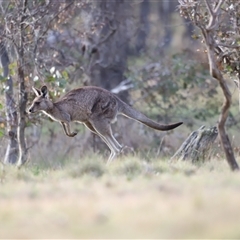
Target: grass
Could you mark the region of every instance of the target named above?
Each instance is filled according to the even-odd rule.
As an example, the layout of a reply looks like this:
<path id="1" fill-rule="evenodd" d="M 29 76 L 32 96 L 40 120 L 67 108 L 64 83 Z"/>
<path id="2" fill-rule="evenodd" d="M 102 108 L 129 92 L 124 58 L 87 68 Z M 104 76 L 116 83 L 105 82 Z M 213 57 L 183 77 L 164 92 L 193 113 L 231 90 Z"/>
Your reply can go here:
<path id="1" fill-rule="evenodd" d="M 215 160 L 198 166 L 185 162 L 175 162 L 171 163 L 157 158 L 147 162 L 138 157 L 123 157 L 108 165 L 96 156 L 91 156 L 76 162 L 65 163 L 64 167 L 60 166 L 52 168 L 42 168 L 32 165 L 19 169 L 12 166 L 2 166 L 0 173 L 0 238 L 43 238 L 47 239 L 52 238 L 236 238 L 240 239 L 240 173 L 231 173 L 225 161 Z"/>

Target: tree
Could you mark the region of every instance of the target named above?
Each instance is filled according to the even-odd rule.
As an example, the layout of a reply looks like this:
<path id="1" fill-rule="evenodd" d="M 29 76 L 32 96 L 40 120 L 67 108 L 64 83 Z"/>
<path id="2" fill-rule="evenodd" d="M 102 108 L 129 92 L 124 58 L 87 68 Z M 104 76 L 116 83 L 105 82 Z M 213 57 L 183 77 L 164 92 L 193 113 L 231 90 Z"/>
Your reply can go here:
<path id="1" fill-rule="evenodd" d="M 92 85 L 100 86 L 109 90 L 111 90 L 121 83 L 124 79 L 124 72 L 126 69 L 127 51 L 127 47 L 129 36 L 129 22 L 130 2 L 126 0 L 118 1 L 120 0 L 102 0 L 94 2 L 95 6 L 92 7 L 91 18 L 92 18 L 89 26 L 87 42 L 89 57 L 89 64 L 87 68 L 87 72 L 91 80 Z M 118 94 L 126 100 L 128 96 L 126 92 Z"/>
<path id="2" fill-rule="evenodd" d="M 239 23 L 240 8 L 240 4 L 238 0 L 206 0 L 202 1 L 192 0 L 179 0 L 180 6 L 180 12 L 184 18 L 188 18 L 199 28 L 206 47 L 206 49 L 209 65 L 209 70 L 212 77 L 217 80 L 222 90 L 224 96 L 224 100 L 218 124 L 218 131 L 220 136 L 221 142 L 228 164 L 232 170 L 238 170 L 239 167 L 234 156 L 234 154 L 228 135 L 225 129 L 225 122 L 226 122 L 231 104 L 231 94 L 226 81 L 224 74 L 229 74 L 234 75 L 236 79 L 240 80 L 239 46 L 240 22 Z"/>
<path id="3" fill-rule="evenodd" d="M 6 46 L 5 45 L 4 40 L 0 40 L 0 51 L 1 63 L 3 70 L 4 89 L 5 103 L 6 124 L 7 126 L 8 143 L 4 159 L 4 163 L 8 163 L 15 164 L 17 161 L 18 154 L 17 133 L 17 116 L 15 103 L 13 91 L 13 82 L 12 78 L 9 73 L 9 66 L 10 62 Z"/>
<path id="4" fill-rule="evenodd" d="M 60 21 L 60 14 L 73 5 L 74 1 L 61 2 L 53 1 L 37 1 L 22 0 L 18 1 L 1 1 L 0 4 L 2 16 L 2 26 L 1 51 L 2 55 L 1 59 L 4 70 L 4 77 L 9 79 L 6 81 L 7 86 L 7 90 L 5 94 L 6 98 L 6 111 L 9 137 L 10 141 L 5 158 L 5 163 L 14 163 L 17 161 L 8 154 L 8 149 L 12 149 L 12 145 L 18 143 L 18 157 L 17 164 L 20 166 L 24 164 L 27 160 L 27 155 L 28 149 L 25 138 L 26 118 L 26 109 L 28 97 L 29 77 L 30 73 L 33 73 L 34 68 L 37 69 L 39 62 L 39 54 L 47 32 L 54 22 L 56 20 Z M 5 43 L 12 47 L 15 53 L 13 57 L 16 64 L 16 75 L 18 86 L 14 86 L 17 88 L 18 96 L 16 103 L 16 112 L 13 106 L 14 104 L 13 93 L 12 95 L 13 85 L 8 75 L 8 69 L 9 61 L 5 45 Z M 15 114 L 12 118 L 8 117 L 11 112 Z M 16 123 L 16 116 L 17 118 L 17 133 L 15 133 Z M 15 125 L 11 125 L 13 121 Z M 15 154 L 16 156 L 16 150 L 14 150 Z"/>
<path id="5" fill-rule="evenodd" d="M 140 24 L 140 28 L 138 31 L 138 33 L 136 39 L 136 45 L 135 50 L 138 55 L 140 52 L 145 50 L 146 46 L 146 41 L 150 30 L 149 21 L 150 8 L 150 4 L 149 0 L 144 0 L 141 2 L 140 9 L 140 14 L 139 18 Z"/>

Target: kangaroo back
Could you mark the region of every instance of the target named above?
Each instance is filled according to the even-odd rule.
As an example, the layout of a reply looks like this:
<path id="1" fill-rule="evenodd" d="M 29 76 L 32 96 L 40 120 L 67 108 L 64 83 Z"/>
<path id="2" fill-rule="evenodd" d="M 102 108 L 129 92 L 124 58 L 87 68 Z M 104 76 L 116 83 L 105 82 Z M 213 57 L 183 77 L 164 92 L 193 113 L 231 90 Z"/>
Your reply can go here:
<path id="1" fill-rule="evenodd" d="M 175 128 L 181 125 L 183 123 L 181 122 L 180 122 L 168 125 L 163 125 L 156 122 L 150 119 L 142 113 L 133 108 L 125 103 L 119 99 L 119 113 L 127 117 L 142 123 L 147 126 L 154 129 L 164 131 L 170 130 Z"/>

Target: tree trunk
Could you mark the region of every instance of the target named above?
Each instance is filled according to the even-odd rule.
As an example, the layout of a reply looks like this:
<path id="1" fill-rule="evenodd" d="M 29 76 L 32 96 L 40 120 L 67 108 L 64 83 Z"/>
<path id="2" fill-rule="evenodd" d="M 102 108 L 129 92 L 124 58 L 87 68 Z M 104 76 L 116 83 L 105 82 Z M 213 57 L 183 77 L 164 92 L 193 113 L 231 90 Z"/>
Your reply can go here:
<path id="1" fill-rule="evenodd" d="M 124 80 L 124 71 L 126 70 L 127 54 L 128 32 L 128 13 L 130 6 L 129 1 L 125 0 L 120 1 L 118 0 L 100 0 L 95 2 L 96 6 L 92 14 L 92 25 L 96 27 L 96 33 L 92 37 L 88 39 L 90 44 L 90 57 L 88 69 L 88 74 L 91 80 L 91 84 L 110 90 L 116 87 Z M 128 96 L 127 91 L 121 93 L 118 95 L 126 101 Z"/>
<path id="2" fill-rule="evenodd" d="M 159 15 L 161 23 L 160 23 L 163 27 L 164 31 L 164 35 L 162 39 L 160 39 L 160 44 L 161 42 L 160 48 L 162 53 L 163 52 L 164 54 L 164 50 L 168 47 L 169 47 L 172 41 L 173 34 L 172 31 L 171 26 L 170 28 L 171 17 L 175 7 L 177 6 L 177 1 L 175 0 L 171 1 L 158 1 L 159 11 Z"/>
<path id="3" fill-rule="evenodd" d="M 18 137 L 19 151 L 19 156 L 17 165 L 20 166 L 24 164 L 27 160 L 27 151 L 25 137 L 25 129 L 26 125 L 25 118 L 26 109 L 27 99 L 27 93 L 25 87 L 23 64 L 23 61 L 21 60 L 19 61 L 18 62 L 18 71 L 19 91 L 19 103 L 18 101 L 19 107 L 18 126 L 17 133 Z"/>
<path id="4" fill-rule="evenodd" d="M 136 44 L 136 54 L 138 54 L 141 52 L 139 51 L 144 51 L 146 46 L 146 40 L 148 36 L 150 30 L 149 27 L 149 22 L 148 18 L 150 11 L 150 4 L 149 0 L 143 0 L 140 7 L 140 28 L 138 32 Z"/>
<path id="5" fill-rule="evenodd" d="M 24 26 L 25 14 L 27 7 L 27 0 L 23 0 L 23 11 L 20 24 L 19 31 L 20 38 L 19 39 L 18 56 L 17 66 L 18 70 L 18 80 L 19 90 L 18 88 L 19 94 L 18 93 L 19 98 L 18 103 L 19 108 L 18 113 L 19 111 L 18 122 L 18 127 L 17 132 L 18 136 L 19 152 L 19 156 L 17 165 L 20 166 L 24 164 L 27 160 L 27 152 L 25 136 L 25 129 L 26 125 L 25 118 L 26 110 L 27 98 L 27 94 L 25 85 L 24 70 L 25 64 L 24 57 L 25 59 L 24 42 Z"/>
<path id="6" fill-rule="evenodd" d="M 15 103 L 13 95 L 13 82 L 11 76 L 9 76 L 9 63 L 10 63 L 8 55 L 7 50 L 2 40 L 0 43 L 0 52 L 1 62 L 3 69 L 3 76 L 6 80 L 5 85 L 5 89 L 4 93 L 5 97 L 5 107 L 6 119 L 8 138 L 8 143 L 4 159 L 4 163 L 7 164 L 15 164 L 17 161 L 18 153 L 17 132 L 17 114 L 15 106 Z"/>

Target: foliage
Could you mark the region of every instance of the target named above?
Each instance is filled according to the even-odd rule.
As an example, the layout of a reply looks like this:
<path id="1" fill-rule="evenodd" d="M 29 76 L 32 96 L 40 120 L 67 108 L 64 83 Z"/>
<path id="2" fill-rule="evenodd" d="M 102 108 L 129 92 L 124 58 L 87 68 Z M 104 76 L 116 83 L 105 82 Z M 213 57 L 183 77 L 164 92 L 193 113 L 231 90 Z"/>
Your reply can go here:
<path id="1" fill-rule="evenodd" d="M 215 116 L 218 112 L 219 102 L 213 99 L 217 96 L 216 83 L 209 81 L 209 73 L 204 64 L 199 63 L 198 59 L 190 58 L 189 57 L 192 52 L 187 51 L 175 54 L 170 57 L 166 57 L 163 59 L 153 59 L 145 56 L 141 58 L 141 62 L 137 62 L 132 58 L 129 64 L 129 69 L 128 76 L 134 83 L 136 87 L 132 91 L 136 100 L 136 105 L 138 105 L 138 101 L 141 102 L 141 108 L 145 103 L 145 108 L 149 116 L 156 118 L 160 121 L 167 121 L 172 120 L 174 115 L 176 115 L 187 118 L 189 116 L 189 112 L 192 112 L 191 117 L 197 120 L 205 121 L 205 120 Z M 202 103 L 197 105 L 191 104 L 195 102 Z M 161 115 L 166 116 L 161 119 Z"/>
<path id="2" fill-rule="evenodd" d="M 222 72 L 234 75 L 234 80 L 239 79 L 240 67 L 239 56 L 240 34 L 240 23 L 239 19 L 240 11 L 240 2 L 237 0 L 225 0 L 221 7 L 221 12 L 215 21 L 217 21 L 217 27 L 215 27 L 213 47 L 215 49 L 215 53 L 217 57 L 217 62 Z M 204 1 L 196 1 L 180 0 L 180 14 L 184 17 L 190 19 L 197 27 L 203 28 L 207 25 L 210 18 L 208 8 Z M 213 6 L 217 6 L 218 1 L 213 0 L 209 3 L 211 7 Z M 198 37 L 201 38 L 201 36 Z"/>

